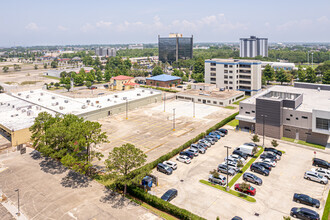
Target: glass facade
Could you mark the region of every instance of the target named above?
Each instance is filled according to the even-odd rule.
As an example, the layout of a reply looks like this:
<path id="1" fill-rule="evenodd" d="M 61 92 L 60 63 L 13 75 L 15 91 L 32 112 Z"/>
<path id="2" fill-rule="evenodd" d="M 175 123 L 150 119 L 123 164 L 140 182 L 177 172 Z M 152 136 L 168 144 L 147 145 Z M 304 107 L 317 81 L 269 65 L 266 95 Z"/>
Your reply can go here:
<path id="1" fill-rule="evenodd" d="M 159 37 L 158 45 L 159 47 L 159 61 L 163 62 L 163 63 L 167 62 L 171 63 L 178 60 L 179 59 L 191 59 L 193 56 L 193 37 Z"/>
<path id="2" fill-rule="evenodd" d="M 320 129 L 329 130 L 330 130 L 330 121 L 329 119 L 317 118 L 316 119 L 316 128 Z"/>

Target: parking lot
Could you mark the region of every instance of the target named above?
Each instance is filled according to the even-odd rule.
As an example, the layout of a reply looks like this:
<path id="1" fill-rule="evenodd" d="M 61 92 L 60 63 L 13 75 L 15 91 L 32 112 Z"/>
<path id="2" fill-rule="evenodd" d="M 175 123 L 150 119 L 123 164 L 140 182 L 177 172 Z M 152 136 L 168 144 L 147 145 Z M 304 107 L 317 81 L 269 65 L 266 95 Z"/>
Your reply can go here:
<path id="1" fill-rule="evenodd" d="M 148 156 L 147 161 L 150 162 L 176 148 L 184 143 L 235 112 L 236 110 L 201 104 L 195 104 L 195 117 L 193 117 L 193 103 L 189 102 L 173 100 L 166 100 L 164 113 L 164 103 L 154 103 L 128 112 L 128 118 L 126 121 L 126 114 L 124 113 L 97 120 L 102 124 L 102 128 L 107 134 L 110 142 L 101 145 L 98 149 L 107 157 L 108 153 L 114 148 L 126 143 L 131 143 L 145 152 Z M 173 110 L 175 107 L 175 131 L 173 131 Z"/>
<path id="2" fill-rule="evenodd" d="M 314 210 L 322 216 L 324 205 L 329 189 L 330 183 L 326 186 L 316 182 L 309 181 L 304 179 L 304 173 L 312 168 L 312 159 L 314 156 L 314 150 L 302 148 L 289 144 L 280 144 L 277 148 L 286 152 L 278 163 L 276 167 L 272 169 L 269 176 L 265 177 L 259 174 L 253 173 L 263 180 L 262 186 L 250 185 L 256 188 L 255 203 L 248 202 L 242 199 L 220 190 L 203 184 L 198 181 L 202 179 L 207 180 L 209 175 L 209 171 L 217 168 L 217 165 L 223 162 L 226 155 L 226 150 L 223 146 L 228 146 L 232 147 L 231 152 L 236 147 L 246 142 L 251 142 L 251 134 L 244 132 L 237 132 L 233 130 L 229 130 L 229 134 L 207 150 L 205 155 L 200 155 L 192 160 L 191 164 L 184 164 L 177 161 L 178 169 L 174 171 L 170 176 L 153 170 L 153 174 L 159 177 L 159 186 L 152 188 L 152 193 L 160 197 L 169 189 L 174 188 L 178 190 L 178 196 L 171 201 L 171 203 L 208 219 L 214 219 L 218 216 L 222 219 L 230 219 L 236 215 L 246 219 L 282 219 L 283 216 L 289 216 L 292 207 L 306 207 Z M 320 200 L 321 204 L 320 208 L 312 208 L 292 201 L 294 193 L 303 193 Z M 317 152 L 316 156 L 320 158 L 326 159 L 330 158 L 329 154 Z M 265 142 L 266 147 L 272 146 L 267 138 Z M 235 183 L 243 183 L 242 177 Z M 246 172 L 251 172 L 249 168 Z M 175 161 L 174 157 L 171 161 Z"/>

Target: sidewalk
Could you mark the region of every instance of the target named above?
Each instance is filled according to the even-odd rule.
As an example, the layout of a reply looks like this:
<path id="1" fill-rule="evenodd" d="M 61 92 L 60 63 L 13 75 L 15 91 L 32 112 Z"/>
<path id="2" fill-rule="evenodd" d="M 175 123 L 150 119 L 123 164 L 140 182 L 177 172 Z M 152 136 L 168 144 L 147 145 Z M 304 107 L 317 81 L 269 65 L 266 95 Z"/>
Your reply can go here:
<path id="1" fill-rule="evenodd" d="M 18 207 L 14 205 L 12 201 L 6 197 L 5 201 L 1 201 L 1 205 L 13 216 L 13 218 L 20 220 L 27 220 L 27 219 L 24 214 L 20 211 L 20 213 L 18 216 Z M 0 194 L 1 196 L 4 195 L 2 192 L 1 188 L 0 190 Z"/>

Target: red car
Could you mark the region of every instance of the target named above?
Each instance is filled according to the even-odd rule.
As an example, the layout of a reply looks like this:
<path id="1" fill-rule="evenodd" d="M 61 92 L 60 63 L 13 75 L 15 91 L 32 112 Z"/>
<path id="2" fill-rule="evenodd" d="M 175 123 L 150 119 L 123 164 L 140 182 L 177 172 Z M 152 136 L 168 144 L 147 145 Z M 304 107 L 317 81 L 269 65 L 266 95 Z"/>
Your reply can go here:
<path id="1" fill-rule="evenodd" d="M 250 186 L 248 190 L 244 191 L 240 188 L 240 185 L 242 184 L 235 184 L 234 187 L 235 190 L 238 191 L 248 194 L 252 196 L 254 196 L 256 193 L 256 189 L 251 186 Z"/>

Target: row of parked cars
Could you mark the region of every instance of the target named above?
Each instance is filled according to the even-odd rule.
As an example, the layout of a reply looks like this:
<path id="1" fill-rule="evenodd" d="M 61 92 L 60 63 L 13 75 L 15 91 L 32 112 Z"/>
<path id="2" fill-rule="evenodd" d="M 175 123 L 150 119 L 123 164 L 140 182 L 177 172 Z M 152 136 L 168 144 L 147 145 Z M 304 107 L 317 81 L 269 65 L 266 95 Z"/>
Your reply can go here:
<path id="1" fill-rule="evenodd" d="M 228 134 L 228 130 L 223 128 L 210 132 L 210 133 L 202 139 L 201 139 L 196 143 L 192 144 L 189 149 L 186 150 L 181 152 L 180 153 L 176 158 L 176 160 L 183 163 L 190 164 L 192 159 L 196 157 L 200 154 L 205 154 L 208 148 L 209 148 L 216 143 L 216 142 L 227 134 Z M 172 174 L 175 169 L 176 171 L 177 167 L 177 163 L 172 161 L 164 161 L 163 163 L 159 163 L 157 166 L 157 171 L 162 172 L 168 175 Z M 178 191 L 175 189 L 169 189 L 171 190 L 166 191 L 161 198 L 165 201 L 170 201 L 175 198 L 178 194 Z"/>
<path id="2" fill-rule="evenodd" d="M 314 158 L 313 161 L 312 165 L 318 167 L 316 168 L 312 168 L 311 171 L 306 171 L 304 175 L 305 179 L 321 183 L 322 184 L 327 184 L 329 179 L 330 179 L 330 163 L 322 159 L 318 158 Z M 301 207 L 293 207 L 290 212 L 290 215 L 296 218 L 303 219 L 319 220 L 320 219 L 319 214 L 315 211 L 307 208 Z M 318 208 L 320 207 L 320 201 L 305 194 L 294 193 L 293 200 L 294 201 L 298 203 Z"/>

